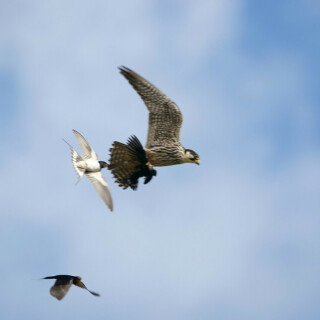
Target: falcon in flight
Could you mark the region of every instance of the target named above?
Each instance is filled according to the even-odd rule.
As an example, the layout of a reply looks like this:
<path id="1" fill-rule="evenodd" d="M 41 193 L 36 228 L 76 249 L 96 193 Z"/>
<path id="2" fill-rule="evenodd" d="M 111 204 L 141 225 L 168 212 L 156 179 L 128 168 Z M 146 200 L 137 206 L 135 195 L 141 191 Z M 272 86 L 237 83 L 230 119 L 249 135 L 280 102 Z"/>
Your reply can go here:
<path id="1" fill-rule="evenodd" d="M 103 161 L 99 161 L 97 155 L 86 140 L 80 133 L 73 129 L 73 132 L 78 141 L 79 144 L 82 151 L 82 157 L 77 153 L 69 143 L 64 140 L 69 146 L 71 150 L 72 156 L 72 163 L 76 172 L 79 176 L 78 183 L 84 174 L 85 174 L 93 185 L 95 187 L 96 191 L 112 212 L 113 208 L 113 203 L 111 194 L 107 183 L 101 172 L 101 169 L 108 167 L 107 163 Z"/>
<path id="2" fill-rule="evenodd" d="M 60 300 L 65 296 L 72 285 L 72 284 L 81 288 L 83 288 L 90 292 L 92 295 L 96 296 L 100 296 L 99 294 L 91 291 L 87 289 L 87 288 L 82 281 L 81 277 L 68 275 L 58 275 L 54 276 L 49 276 L 42 279 L 56 279 L 56 280 L 53 286 L 51 287 L 50 292 L 51 295 L 59 300 Z"/>
<path id="3" fill-rule="evenodd" d="M 127 67 L 121 66 L 119 69 L 121 74 L 125 77 L 141 97 L 149 112 L 149 121 L 147 142 L 144 150 L 139 140 L 134 136 L 129 138 L 127 144 L 118 142 L 114 142 L 110 151 L 110 158 L 108 167 L 112 172 L 118 184 L 125 189 L 129 187 L 136 190 L 139 177 L 145 177 L 145 183 L 148 183 L 157 172 L 152 167 L 161 166 L 169 166 L 177 164 L 189 163 L 200 164 L 200 160 L 198 154 L 193 150 L 184 148 L 180 142 L 180 132 L 183 120 L 183 116 L 178 106 L 155 86 L 145 79 Z"/>

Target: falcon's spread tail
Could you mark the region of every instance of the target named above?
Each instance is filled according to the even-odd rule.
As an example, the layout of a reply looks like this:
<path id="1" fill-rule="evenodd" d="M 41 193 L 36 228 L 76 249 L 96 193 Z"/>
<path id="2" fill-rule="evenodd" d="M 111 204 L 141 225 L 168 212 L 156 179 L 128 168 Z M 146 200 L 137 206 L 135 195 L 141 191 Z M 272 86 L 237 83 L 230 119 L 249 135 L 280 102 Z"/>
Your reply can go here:
<path id="1" fill-rule="evenodd" d="M 75 170 L 79 177 L 77 183 L 78 183 L 84 174 L 86 170 L 85 165 L 85 163 L 81 156 L 77 153 L 69 143 L 63 139 L 63 140 L 69 147 L 71 151 L 71 158 L 73 166 Z"/>
<path id="2" fill-rule="evenodd" d="M 128 140 L 126 145 L 117 141 L 112 144 L 113 148 L 110 148 L 110 153 L 109 168 L 112 172 L 114 176 L 115 180 L 119 185 L 125 189 L 129 187 L 136 191 L 138 182 L 139 177 L 145 177 L 145 182 L 143 183 L 148 183 L 156 174 L 156 170 L 153 169 L 151 165 L 148 165 L 148 157 L 140 142 L 136 136 L 131 136 Z"/>

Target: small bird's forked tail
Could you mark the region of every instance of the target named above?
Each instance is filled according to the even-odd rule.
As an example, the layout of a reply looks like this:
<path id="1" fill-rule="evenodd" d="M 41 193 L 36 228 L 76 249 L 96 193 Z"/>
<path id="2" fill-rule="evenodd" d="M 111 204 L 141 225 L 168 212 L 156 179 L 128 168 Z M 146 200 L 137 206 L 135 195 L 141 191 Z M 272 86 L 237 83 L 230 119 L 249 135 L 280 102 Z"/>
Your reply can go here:
<path id="1" fill-rule="evenodd" d="M 81 166 L 81 163 L 84 163 L 84 161 L 81 156 L 77 153 L 69 143 L 63 139 L 63 140 L 69 147 L 71 151 L 71 156 L 72 164 L 78 176 L 79 177 L 77 182 L 75 183 L 77 184 L 85 173 L 86 168 Z"/>

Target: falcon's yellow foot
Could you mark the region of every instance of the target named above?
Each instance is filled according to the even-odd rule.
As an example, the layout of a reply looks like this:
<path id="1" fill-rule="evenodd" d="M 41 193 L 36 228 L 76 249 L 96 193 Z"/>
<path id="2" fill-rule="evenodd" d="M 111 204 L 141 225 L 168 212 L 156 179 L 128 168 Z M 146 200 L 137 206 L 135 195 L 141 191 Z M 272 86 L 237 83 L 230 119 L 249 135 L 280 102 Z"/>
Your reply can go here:
<path id="1" fill-rule="evenodd" d="M 153 170 L 153 166 L 149 161 L 147 162 L 146 163 L 146 164 L 150 170 Z"/>

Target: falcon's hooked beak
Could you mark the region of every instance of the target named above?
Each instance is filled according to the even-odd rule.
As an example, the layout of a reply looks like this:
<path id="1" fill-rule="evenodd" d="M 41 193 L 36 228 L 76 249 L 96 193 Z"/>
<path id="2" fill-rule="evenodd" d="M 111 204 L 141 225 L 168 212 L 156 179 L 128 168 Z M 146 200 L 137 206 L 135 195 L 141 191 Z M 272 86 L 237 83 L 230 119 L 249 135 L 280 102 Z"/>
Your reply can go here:
<path id="1" fill-rule="evenodd" d="M 200 165 L 200 159 L 198 157 L 195 161 L 196 164 L 199 165 Z"/>

